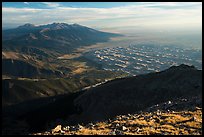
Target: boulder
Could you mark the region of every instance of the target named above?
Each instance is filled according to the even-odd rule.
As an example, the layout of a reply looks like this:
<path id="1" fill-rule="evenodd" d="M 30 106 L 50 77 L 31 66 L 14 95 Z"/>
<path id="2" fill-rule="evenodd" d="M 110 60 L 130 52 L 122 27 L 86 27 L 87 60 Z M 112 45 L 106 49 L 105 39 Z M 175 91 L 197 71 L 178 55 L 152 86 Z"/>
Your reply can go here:
<path id="1" fill-rule="evenodd" d="M 52 133 L 57 133 L 61 131 L 62 126 L 61 125 L 57 125 L 53 130 L 52 128 Z"/>

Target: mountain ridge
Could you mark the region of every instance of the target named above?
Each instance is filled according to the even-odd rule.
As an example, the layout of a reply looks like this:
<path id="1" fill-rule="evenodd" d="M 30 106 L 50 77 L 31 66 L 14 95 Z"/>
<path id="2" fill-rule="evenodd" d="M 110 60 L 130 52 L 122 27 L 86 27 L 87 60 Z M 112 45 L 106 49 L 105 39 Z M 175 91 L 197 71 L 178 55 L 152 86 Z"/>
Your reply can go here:
<path id="1" fill-rule="evenodd" d="M 3 50 L 8 50 L 12 51 L 15 50 L 22 51 L 23 48 L 28 47 L 41 48 L 41 49 L 53 51 L 63 53 L 69 53 L 75 49 L 79 47 L 86 46 L 98 43 L 99 42 L 104 42 L 108 41 L 111 37 L 123 36 L 124 35 L 112 33 L 99 31 L 88 27 L 77 24 L 56 23 L 49 24 L 36 26 L 28 23 L 13 29 L 3 30 L 2 32 Z"/>
<path id="2" fill-rule="evenodd" d="M 160 72 L 152 73 L 145 74 L 132 77 L 121 78 L 113 80 L 92 88 L 86 88 L 80 92 L 74 93 L 70 95 L 64 95 L 60 97 L 52 97 L 56 100 L 49 102 L 51 103 L 47 102 L 41 98 L 41 104 L 47 104 L 43 106 L 35 106 L 36 109 L 25 110 L 23 109 L 30 108 L 28 103 L 23 104 L 28 107 L 22 108 L 18 106 L 4 112 L 4 116 L 8 116 L 7 111 L 10 115 L 14 114 L 11 111 L 16 110 L 19 114 L 23 114 L 17 119 L 21 119 L 28 124 L 31 131 L 36 132 L 41 131 L 45 129 L 47 124 L 51 123 L 57 119 L 64 119 L 56 124 L 68 125 L 70 126 L 80 124 L 86 124 L 91 122 L 104 121 L 119 115 L 124 115 L 139 112 L 150 108 L 155 105 L 167 102 L 170 104 L 178 99 L 193 98 L 195 97 L 199 99 L 198 102 L 200 102 L 202 94 L 202 70 L 198 70 L 192 66 L 180 65 L 181 66 L 172 67 L 166 70 Z M 36 99 L 35 103 L 29 105 L 34 107 L 34 104 L 39 104 L 40 100 L 39 99 L 39 103 Z M 191 103 L 188 103 L 184 108 L 190 108 L 193 106 L 187 106 Z M 195 106 L 197 99 L 195 99 Z M 17 109 L 19 107 L 22 109 Z"/>
<path id="3" fill-rule="evenodd" d="M 77 98 L 76 98 L 74 102 L 76 106 L 81 107 L 82 110 L 84 110 L 81 115 L 76 116 L 79 121 L 80 117 L 83 122 L 91 120 L 102 119 L 119 114 L 121 114 L 139 110 L 141 109 L 170 99 L 187 96 L 192 96 L 201 94 L 202 88 L 202 70 L 198 70 L 191 66 L 183 65 L 170 68 L 164 71 L 159 72 L 155 73 L 151 73 L 137 76 L 119 79 L 115 81 L 111 81 L 105 84 L 99 86 L 94 89 L 89 90 Z M 74 115 L 71 119 L 75 117 Z"/>

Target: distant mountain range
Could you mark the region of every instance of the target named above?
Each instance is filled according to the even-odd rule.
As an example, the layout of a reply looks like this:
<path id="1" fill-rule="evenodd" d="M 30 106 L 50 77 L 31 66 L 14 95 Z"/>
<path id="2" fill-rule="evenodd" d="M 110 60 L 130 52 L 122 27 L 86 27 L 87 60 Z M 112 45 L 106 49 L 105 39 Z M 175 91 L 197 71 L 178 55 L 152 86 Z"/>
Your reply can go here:
<path id="1" fill-rule="evenodd" d="M 5 50 L 17 51 L 26 52 L 32 47 L 33 48 L 44 49 L 61 53 L 68 53 L 77 48 L 83 46 L 94 44 L 98 42 L 103 42 L 108 41 L 111 37 L 122 36 L 121 34 L 117 34 L 99 31 L 88 27 L 77 24 L 55 23 L 44 25 L 37 26 L 28 23 L 26 24 L 18 27 L 14 29 L 3 30 L 2 33 L 2 37 L 3 45 L 2 49 Z"/>
<path id="2" fill-rule="evenodd" d="M 65 76 L 71 73 L 71 69 L 72 70 L 76 69 L 71 66 L 73 62 L 66 60 L 65 62 L 57 58 L 63 55 L 73 53 L 77 48 L 91 45 L 99 42 L 103 42 L 107 41 L 112 37 L 122 36 L 123 35 L 99 31 L 88 27 L 77 24 L 55 23 L 45 25 L 35 26 L 37 25 L 27 23 L 23 25 L 13 29 L 2 30 L 2 74 L 7 76 L 16 77 L 21 77 L 34 78 L 39 77 L 43 78 L 48 77 L 58 77 Z"/>

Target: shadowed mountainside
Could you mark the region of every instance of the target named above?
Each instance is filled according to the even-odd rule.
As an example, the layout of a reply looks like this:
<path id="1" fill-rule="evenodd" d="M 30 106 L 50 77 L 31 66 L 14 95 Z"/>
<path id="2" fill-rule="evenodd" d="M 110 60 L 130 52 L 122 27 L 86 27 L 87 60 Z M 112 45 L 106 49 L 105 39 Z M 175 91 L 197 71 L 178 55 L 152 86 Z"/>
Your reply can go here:
<path id="1" fill-rule="evenodd" d="M 27 62 L 19 60 L 9 59 L 2 59 L 2 74 L 10 76 L 21 77 L 25 77 L 29 78 L 36 77 L 36 78 L 40 76 L 42 77 L 42 76 L 46 77 L 44 76 L 51 77 L 49 76 L 61 77 L 63 75 L 60 71 L 56 71 L 47 69 L 38 68 L 38 67 L 31 64 Z"/>
<path id="2" fill-rule="evenodd" d="M 73 125 L 81 123 L 86 123 L 99 121 L 106 120 L 115 116 L 125 114 L 138 112 L 146 109 L 156 104 L 159 104 L 171 100 L 175 100 L 181 98 L 198 97 L 200 98 L 202 94 L 202 70 L 198 70 L 193 66 L 188 66 L 183 64 L 179 66 L 174 66 L 166 70 L 160 72 L 141 75 L 133 77 L 129 77 L 113 80 L 105 83 L 96 87 L 87 89 L 80 92 L 75 93 L 68 95 L 63 95 L 59 96 L 54 99 L 50 98 L 51 103 L 46 103 L 45 99 L 42 106 L 34 107 L 28 111 L 19 115 L 19 118 L 25 122 L 29 125 L 30 132 L 41 131 L 47 127 L 46 125 L 57 119 L 65 119 L 61 122 L 57 124 Z M 7 116 L 6 112 L 11 115 L 13 110 L 20 111 L 26 108 L 16 109 L 14 105 L 10 110 L 4 111 L 4 115 Z M 33 105 L 39 104 L 39 101 L 37 101 L 33 104 L 25 103 L 23 104 L 29 108 Z M 17 108 L 21 108 L 20 103 Z"/>
<path id="3" fill-rule="evenodd" d="M 47 97 L 54 96 L 62 94 L 68 94 L 73 93 L 79 91 L 83 88 L 102 82 L 103 82 L 108 79 L 113 79 L 119 76 L 123 76 L 123 74 L 118 73 L 114 73 L 110 71 L 94 70 L 91 71 L 63 78 L 50 78 L 52 77 L 45 79 L 46 78 L 37 79 L 23 78 L 3 79 L 2 82 L 2 105 L 13 105 L 22 102 L 30 100 L 37 99 L 43 97 Z M 25 69 L 28 71 L 30 70 Z"/>
<path id="4" fill-rule="evenodd" d="M 77 98 L 75 99 L 74 104 L 82 109 L 82 113 L 79 115 L 72 116 L 69 121 L 78 121 L 82 122 L 98 120 L 104 119 L 121 114 L 129 113 L 137 111 L 151 106 L 155 104 L 182 97 L 185 97 L 201 95 L 202 91 L 202 70 L 198 70 L 193 66 L 188 66 L 183 64 L 179 66 L 174 66 L 166 70 L 156 73 L 151 73 L 144 75 L 120 79 L 109 82 L 105 84 L 89 90 L 85 92 Z"/>

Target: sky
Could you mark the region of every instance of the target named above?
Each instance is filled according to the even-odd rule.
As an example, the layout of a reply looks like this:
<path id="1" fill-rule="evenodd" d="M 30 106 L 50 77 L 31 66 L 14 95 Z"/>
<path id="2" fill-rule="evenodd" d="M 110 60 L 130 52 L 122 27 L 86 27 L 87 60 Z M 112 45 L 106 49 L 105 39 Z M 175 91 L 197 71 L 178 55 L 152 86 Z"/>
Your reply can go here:
<path id="1" fill-rule="evenodd" d="M 202 29 L 202 2 L 2 2 L 2 25 L 3 29 L 10 28 L 14 28 L 18 26 L 22 25 L 26 23 L 30 23 L 36 25 L 48 24 L 54 22 L 63 23 L 61 22 L 70 24 L 75 23 L 97 29 L 104 31 L 117 32 L 122 33 L 129 32 L 152 31 L 156 30 L 161 31 L 181 31 L 186 30 L 193 31 L 197 31 Z"/>

